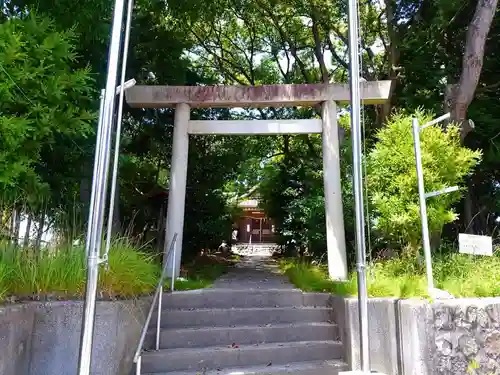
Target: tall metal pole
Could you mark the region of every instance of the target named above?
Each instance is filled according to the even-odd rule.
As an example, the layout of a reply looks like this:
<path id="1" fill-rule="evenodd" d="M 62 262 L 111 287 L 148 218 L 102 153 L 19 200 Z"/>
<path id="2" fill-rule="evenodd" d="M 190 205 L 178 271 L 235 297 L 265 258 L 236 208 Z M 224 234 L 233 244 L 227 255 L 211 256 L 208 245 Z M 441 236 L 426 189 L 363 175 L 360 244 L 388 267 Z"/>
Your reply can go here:
<path id="1" fill-rule="evenodd" d="M 103 127 L 102 126 L 103 114 L 103 110 L 105 91 L 103 88 L 100 93 L 100 103 L 98 125 L 96 137 L 96 146 L 95 150 L 93 174 L 93 179 L 95 180 L 98 171 L 99 163 L 95 161 L 99 160 L 99 156 L 101 149 L 101 144 Z M 92 185 L 90 204 L 89 207 L 89 221 L 87 229 L 86 257 L 88 256 L 90 251 L 88 238 L 90 238 L 92 226 L 90 225 L 90 221 L 93 216 L 95 200 L 95 194 L 96 184 Z"/>
<path id="2" fill-rule="evenodd" d="M 86 245 L 88 250 L 87 263 L 87 275 L 86 292 L 83 316 L 78 371 L 78 375 L 89 375 L 91 367 L 92 344 L 94 325 L 97 288 L 100 257 L 101 239 L 105 206 L 105 194 L 107 187 L 107 176 L 109 168 L 109 158 L 110 152 L 114 104 L 116 93 L 116 85 L 118 68 L 120 56 L 121 33 L 124 9 L 124 0 L 116 0 L 114 9 L 113 22 L 109 52 L 107 78 L 102 112 L 99 121 L 98 138 L 99 147 L 96 151 L 95 165 L 93 179 L 93 193 L 91 204 L 92 209 L 89 218 L 89 227 Z"/>
<path id="3" fill-rule="evenodd" d="M 429 234 L 427 213 L 426 208 L 426 201 L 424 180 L 422 163 L 421 159 L 420 138 L 420 127 L 417 119 L 413 118 L 412 123 L 414 142 L 415 161 L 417 177 L 419 196 L 420 211 L 422 231 L 423 246 L 426 266 L 426 273 L 428 290 L 429 296 L 433 297 L 434 291 L 433 274 L 432 267 L 432 263 Z"/>
<path id="4" fill-rule="evenodd" d="M 117 121 L 114 154 L 113 169 L 111 183 L 111 189 L 109 205 L 106 242 L 105 255 L 107 259 L 111 244 L 111 240 L 113 229 L 113 224 L 115 204 L 116 187 L 118 174 L 121 131 L 124 98 L 125 82 L 130 35 L 131 24 L 134 2 L 133 0 L 128 0 L 124 43 L 123 54 L 119 99 L 119 104 L 117 116 Z"/>
<path id="5" fill-rule="evenodd" d="M 363 372 L 370 373 L 369 344 L 368 319 L 368 300 L 366 280 L 366 253 L 364 229 L 363 177 L 362 176 L 362 166 L 361 111 L 359 58 L 358 43 L 359 45 L 358 24 L 358 15 L 357 0 L 349 0 L 348 6 L 350 67 L 351 126 L 353 155 L 353 170 L 355 209 L 356 237 L 357 259 L 358 301 L 360 336 L 361 368 Z"/>

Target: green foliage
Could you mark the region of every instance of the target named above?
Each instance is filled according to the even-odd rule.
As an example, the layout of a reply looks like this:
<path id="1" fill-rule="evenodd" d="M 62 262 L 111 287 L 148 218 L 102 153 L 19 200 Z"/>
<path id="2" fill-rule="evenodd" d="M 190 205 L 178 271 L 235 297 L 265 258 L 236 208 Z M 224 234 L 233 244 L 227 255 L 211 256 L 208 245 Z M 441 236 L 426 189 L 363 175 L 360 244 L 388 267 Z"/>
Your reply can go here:
<path id="1" fill-rule="evenodd" d="M 344 283 L 330 280 L 328 276 L 328 271 L 325 265 L 312 264 L 304 261 L 285 259 L 280 262 L 280 268 L 295 286 L 307 292 L 325 292 L 337 295 L 346 296 L 354 294 L 356 289 L 355 279 L 351 277 L 348 282 Z"/>
<path id="2" fill-rule="evenodd" d="M 96 118 L 91 108 L 94 98 L 93 79 L 88 68 L 74 69 L 72 65 L 77 57 L 74 46 L 75 36 L 72 30 L 57 31 L 54 22 L 33 12 L 24 18 L 11 18 L 0 24 L 0 136 L 1 140 L 0 163 L 0 184 L 3 195 L 2 205 L 26 204 L 35 212 L 47 206 L 47 201 L 54 200 L 49 208 L 54 209 L 60 204 L 64 204 L 67 211 L 72 204 L 79 179 L 74 169 L 84 155 L 79 144 L 93 133 L 91 123 Z"/>
<path id="3" fill-rule="evenodd" d="M 470 256 L 456 253 L 450 254 L 450 249 L 443 248 L 441 252 L 433 256 L 434 278 L 436 287 L 447 291 L 456 297 L 483 297 L 500 296 L 500 253 L 496 253 L 493 257 Z M 368 270 L 367 279 L 368 293 L 370 297 L 395 297 L 399 298 L 428 297 L 425 271 L 425 267 L 412 256 L 403 256 L 392 259 L 376 261 Z M 350 273 L 347 283 L 329 280 L 326 265 L 288 259 L 281 262 L 280 267 L 294 285 L 305 291 L 326 292 L 346 296 L 352 296 L 357 295 L 357 276 L 355 272 Z"/>
<path id="4" fill-rule="evenodd" d="M 112 249 L 109 254 L 109 271 L 101 270 L 99 282 L 99 289 L 103 297 L 108 298 L 129 298 L 151 293 L 157 285 L 160 274 L 160 268 L 158 263 L 148 254 L 140 250 L 126 239 L 119 239 L 114 241 Z"/>
<path id="5" fill-rule="evenodd" d="M 446 252 L 438 256 L 439 261 L 433 264 L 433 269 L 438 288 L 446 290 L 455 296 L 462 297 L 479 297 L 500 296 L 500 253 L 497 252 L 493 257 L 472 256 Z"/>
<path id="6" fill-rule="evenodd" d="M 87 220 L 95 142 L 94 132 L 97 121 L 92 121 L 88 135 L 89 126 L 81 127 L 81 134 L 57 134 L 52 142 L 41 141 L 40 161 L 35 167 L 36 175 L 41 181 L 37 185 L 44 194 L 39 191 L 27 199 L 24 186 L 7 202 L 4 193 L 2 205 L 10 210 L 15 206 L 26 206 L 22 212 L 38 217 L 39 209 L 45 210 L 50 224 L 64 231 L 71 225 L 75 227 L 69 231 L 74 235 L 80 235 Z M 142 211 L 149 202 L 146 198 L 151 191 L 158 188 L 158 183 L 165 187 L 166 180 L 157 181 L 156 175 L 168 176 L 171 137 L 172 111 L 131 111 L 125 106 L 123 130 L 122 161 L 126 158 L 126 165 L 120 168 L 120 185 L 121 189 L 116 228 L 130 228 L 136 218 L 138 230 L 131 230 L 134 235 L 157 223 L 158 212 L 148 207 Z M 105 0 L 83 0 L 76 3 L 65 0 L 13 0 L 6 3 L 4 21 L 24 19 L 35 13 L 43 19 L 51 18 L 51 30 L 63 36 L 70 36 L 72 56 L 68 64 L 70 71 L 91 70 L 93 80 L 89 82 L 93 92 L 81 98 L 73 97 L 73 105 L 96 112 L 98 106 L 97 91 L 104 86 L 112 12 L 112 3 Z M 200 78 L 187 71 L 187 60 L 181 57 L 186 46 L 186 39 L 176 26 L 163 2 L 144 0 L 135 1 L 132 37 L 126 74 L 144 83 L 179 84 L 193 84 Z M 65 78 L 65 72 L 57 70 L 65 59 L 54 66 L 49 66 L 51 78 Z M 45 77 L 39 76 L 36 83 L 45 83 Z M 81 84 L 79 89 L 84 90 L 88 85 Z M 22 99 L 22 94 L 16 93 L 17 99 Z M 17 157 L 21 160 L 22 152 Z"/>
<path id="7" fill-rule="evenodd" d="M 411 116 L 401 112 L 390 118 L 385 128 L 378 132 L 378 142 L 367 157 L 368 175 L 368 190 L 375 217 L 375 228 L 387 240 L 404 245 L 409 244 L 414 248 L 418 245 L 420 238 L 420 220 L 412 129 Z M 421 130 L 421 152 L 426 192 L 435 191 L 448 187 L 462 184 L 464 179 L 479 161 L 482 153 L 461 146 L 460 141 L 459 128 L 449 125 L 445 131 L 435 125 Z M 430 232 L 440 233 L 444 225 L 452 222 L 457 218 L 452 205 L 460 200 L 460 193 L 450 193 L 427 199 L 427 209 Z M 420 124 L 424 124 L 433 118 L 431 113 L 417 112 L 413 116 L 417 118 Z"/>

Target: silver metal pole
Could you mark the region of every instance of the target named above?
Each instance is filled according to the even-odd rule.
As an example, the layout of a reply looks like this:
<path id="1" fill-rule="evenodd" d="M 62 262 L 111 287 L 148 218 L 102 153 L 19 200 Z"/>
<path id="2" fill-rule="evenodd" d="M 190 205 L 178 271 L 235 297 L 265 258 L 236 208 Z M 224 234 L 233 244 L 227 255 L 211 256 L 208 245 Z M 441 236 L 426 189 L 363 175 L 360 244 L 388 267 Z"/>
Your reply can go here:
<path id="1" fill-rule="evenodd" d="M 158 352 L 160 345 L 160 337 L 161 321 L 162 301 L 163 289 L 163 285 L 160 285 L 159 291 L 158 302 L 157 318 L 156 335 L 156 343 L 155 347 Z"/>
<path id="2" fill-rule="evenodd" d="M 171 292 L 174 292 L 175 285 L 175 281 L 176 261 L 176 246 L 174 242 L 174 246 L 172 250 L 173 252 L 172 268 L 171 279 Z M 167 262 L 168 264 L 168 260 L 167 258 Z"/>
<path id="3" fill-rule="evenodd" d="M 102 132 L 103 128 L 102 126 L 103 112 L 103 108 L 105 91 L 106 90 L 102 89 L 100 95 L 100 103 L 99 112 L 98 125 L 96 137 L 96 146 L 94 160 L 98 161 L 101 147 Z M 92 184 L 91 195 L 89 210 L 87 230 L 87 239 L 90 238 L 91 230 L 92 229 L 91 220 L 93 216 L 94 210 L 95 194 L 96 184 Z M 98 162 L 94 162 L 93 175 L 93 180 L 95 180 L 97 175 L 98 166 Z M 86 256 L 88 256 L 90 251 L 89 244 L 89 240 L 86 243 Z"/>
<path id="4" fill-rule="evenodd" d="M 85 302 L 83 314 L 81 341 L 78 368 L 78 375 L 89 375 L 91 367 L 92 343 L 95 315 L 95 311 L 100 255 L 101 240 L 105 203 L 105 194 L 107 187 L 106 179 L 109 166 L 106 162 L 109 158 L 111 142 L 112 119 L 114 106 L 116 85 L 121 39 L 121 31 L 123 20 L 124 0 L 116 0 L 114 9 L 113 22 L 109 52 L 107 78 L 102 112 L 98 132 L 103 134 L 102 143 L 96 151 L 97 159 L 93 162 L 97 165 L 93 181 L 93 188 L 95 194 L 91 203 L 93 208 L 92 215 L 89 219 L 89 227 L 86 246 L 89 250 L 87 260 L 88 264 Z"/>
<path id="5" fill-rule="evenodd" d="M 353 152 L 353 171 L 355 207 L 357 260 L 358 301 L 360 336 L 361 370 L 366 373 L 370 373 L 369 342 L 368 319 L 368 298 L 366 280 L 366 256 L 364 226 L 363 182 L 362 169 L 361 108 L 360 88 L 359 55 L 358 46 L 359 42 L 358 29 L 358 17 L 357 0 L 349 0 L 348 18 L 349 24 L 350 79 L 351 119 L 352 142 Z"/>
<path id="6" fill-rule="evenodd" d="M 141 368 L 142 360 L 142 356 L 139 356 L 139 357 L 136 364 L 136 375 L 141 375 Z"/>
<path id="7" fill-rule="evenodd" d="M 434 289 L 432 265 L 429 234 L 427 213 L 426 208 L 426 201 L 424 180 L 420 146 L 420 129 L 418 121 L 415 117 L 412 121 L 414 144 L 415 159 L 419 197 L 420 211 L 422 231 L 423 247 L 426 266 L 426 273 L 428 289 L 428 293 L 432 298 Z"/>
<path id="8" fill-rule="evenodd" d="M 420 127 L 420 131 L 421 130 L 425 128 L 439 123 L 451 117 L 451 113 L 447 113 L 437 118 L 426 123 Z"/>
<path id="9" fill-rule="evenodd" d="M 128 8 L 126 22 L 123 56 L 121 75 L 119 102 L 117 117 L 117 122 L 115 144 L 114 153 L 113 170 L 111 182 L 111 189 L 109 206 L 108 217 L 106 242 L 105 253 L 105 258 L 106 262 L 110 250 L 113 226 L 114 213 L 117 178 L 118 174 L 119 158 L 122 121 L 126 72 L 130 35 L 132 14 L 133 10 L 134 2 L 133 0 L 128 0 Z"/>
<path id="10" fill-rule="evenodd" d="M 447 187 L 441 190 L 427 193 L 424 195 L 426 199 L 429 198 L 457 191 L 460 189 L 459 186 L 454 186 L 450 187 Z"/>

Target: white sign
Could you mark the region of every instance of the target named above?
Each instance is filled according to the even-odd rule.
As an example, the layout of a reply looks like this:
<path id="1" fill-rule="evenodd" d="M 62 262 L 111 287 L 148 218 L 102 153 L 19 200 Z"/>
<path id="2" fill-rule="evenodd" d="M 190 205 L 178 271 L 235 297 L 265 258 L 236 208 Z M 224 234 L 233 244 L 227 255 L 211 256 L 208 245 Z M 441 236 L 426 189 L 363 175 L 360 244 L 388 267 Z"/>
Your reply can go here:
<path id="1" fill-rule="evenodd" d="M 475 235 L 460 233 L 459 236 L 459 251 L 460 253 L 476 255 L 481 255 L 492 256 L 493 254 L 492 237 L 488 236 Z"/>

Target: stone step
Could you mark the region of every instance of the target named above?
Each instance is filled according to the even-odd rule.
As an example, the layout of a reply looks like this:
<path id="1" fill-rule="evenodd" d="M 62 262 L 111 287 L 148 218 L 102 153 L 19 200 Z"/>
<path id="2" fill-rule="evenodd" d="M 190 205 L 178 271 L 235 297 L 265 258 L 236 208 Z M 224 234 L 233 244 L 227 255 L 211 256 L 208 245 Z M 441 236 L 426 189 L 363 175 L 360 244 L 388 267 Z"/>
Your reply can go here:
<path id="1" fill-rule="evenodd" d="M 263 308 L 242 308 L 220 309 L 193 309 L 189 310 L 181 309 L 162 311 L 161 328 L 227 327 L 242 325 L 255 325 L 297 323 L 328 322 L 333 322 L 333 309 L 325 307 L 301 307 L 297 308 L 291 307 L 267 307 Z M 156 320 L 154 317 L 151 324 L 156 324 Z"/>
<path id="2" fill-rule="evenodd" d="M 348 369 L 347 363 L 337 360 L 331 360 L 327 361 L 318 361 L 291 363 L 284 365 L 257 366 L 253 367 L 241 367 L 222 369 L 210 370 L 202 373 L 205 375 L 232 375 L 236 374 L 255 375 L 338 375 L 339 371 L 344 371 Z M 184 372 L 154 373 L 144 374 L 145 375 L 200 375 L 200 372 L 196 371 L 186 371 Z"/>
<path id="3" fill-rule="evenodd" d="M 214 370 L 225 368 L 267 365 L 284 365 L 296 362 L 329 360 L 340 359 L 343 354 L 342 344 L 337 341 L 300 341 L 302 342 L 278 343 L 220 347 L 167 349 L 144 353 L 142 359 L 142 373 L 151 373 L 181 371 L 195 371 L 202 372 L 206 370 Z"/>
<path id="4" fill-rule="evenodd" d="M 187 348 L 217 346 L 229 346 L 234 343 L 238 345 L 244 345 L 260 343 L 271 343 L 322 340 L 339 340 L 338 327 L 334 324 L 312 322 L 314 323 L 280 324 L 252 325 L 232 327 L 224 327 L 169 329 L 162 330 L 160 336 L 160 349 Z"/>
<path id="5" fill-rule="evenodd" d="M 162 308 L 167 309 L 186 309 L 209 308 L 241 308 L 264 307 L 290 307 L 313 306 L 327 306 L 331 298 L 328 294 L 318 293 L 304 293 L 297 289 L 267 289 L 263 290 L 259 289 L 242 290 L 226 289 L 202 289 L 193 291 L 166 293 L 163 296 Z"/>

